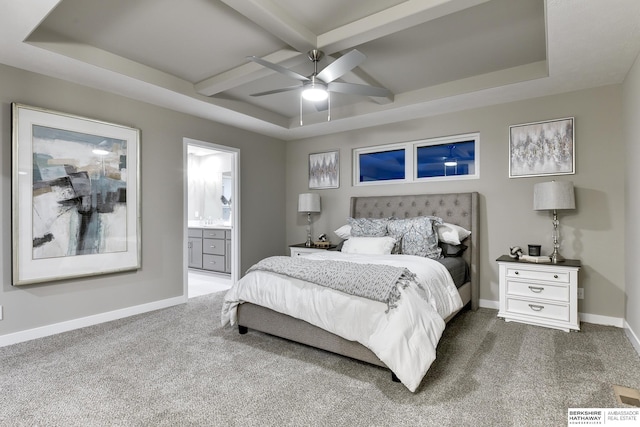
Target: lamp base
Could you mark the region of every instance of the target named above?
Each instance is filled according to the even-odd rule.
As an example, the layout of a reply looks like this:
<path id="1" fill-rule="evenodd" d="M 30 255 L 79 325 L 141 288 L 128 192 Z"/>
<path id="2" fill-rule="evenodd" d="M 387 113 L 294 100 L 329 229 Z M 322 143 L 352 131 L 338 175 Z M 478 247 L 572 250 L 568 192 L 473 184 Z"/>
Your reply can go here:
<path id="1" fill-rule="evenodd" d="M 554 252 L 548 256 L 550 257 L 552 263 L 557 264 L 555 263 L 560 263 L 565 261 L 565 258 L 558 253 L 557 248 L 554 248 Z"/>

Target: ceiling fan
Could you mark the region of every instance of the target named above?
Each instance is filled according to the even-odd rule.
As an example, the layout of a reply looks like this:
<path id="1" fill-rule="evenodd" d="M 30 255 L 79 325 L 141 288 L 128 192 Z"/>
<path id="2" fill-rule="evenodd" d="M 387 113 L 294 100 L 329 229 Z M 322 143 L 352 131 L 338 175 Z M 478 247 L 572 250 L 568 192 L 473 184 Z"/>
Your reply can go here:
<path id="1" fill-rule="evenodd" d="M 308 58 L 314 63 L 314 72 L 309 76 L 305 76 L 276 64 L 255 56 L 249 56 L 247 59 L 301 82 L 302 86 L 298 85 L 251 94 L 251 96 L 262 96 L 302 89 L 302 98 L 318 103 L 327 100 L 327 104 L 318 104 L 317 109 L 329 109 L 328 100 L 330 92 L 358 95 L 364 96 L 383 97 L 390 95 L 390 91 L 384 88 L 352 83 L 339 82 L 335 81 L 359 65 L 366 59 L 365 55 L 355 49 L 340 57 L 318 72 L 318 63 L 324 54 L 321 50 L 313 49 L 308 52 Z"/>

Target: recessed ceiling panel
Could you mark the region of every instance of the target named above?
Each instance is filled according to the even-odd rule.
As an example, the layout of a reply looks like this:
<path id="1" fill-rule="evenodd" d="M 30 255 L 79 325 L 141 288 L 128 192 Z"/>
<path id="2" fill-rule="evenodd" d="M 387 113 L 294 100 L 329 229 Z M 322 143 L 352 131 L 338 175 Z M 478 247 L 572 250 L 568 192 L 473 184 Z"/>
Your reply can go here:
<path id="1" fill-rule="evenodd" d="M 307 2 L 298 0 L 279 0 L 275 2 L 291 15 L 300 23 L 317 35 L 323 34 L 329 31 L 405 2 L 405 0 L 326 0 Z"/>
<path id="2" fill-rule="evenodd" d="M 63 0 L 43 22 L 40 27 L 82 43 L 93 46 L 195 83 L 208 77 L 239 65 L 247 55 L 265 55 L 286 47 L 284 43 L 263 30 L 219 1 L 202 0 Z"/>
<path id="3" fill-rule="evenodd" d="M 540 0 L 494 0 L 487 3 L 452 14 L 356 47 L 368 56 L 361 68 L 374 77 L 393 92 L 397 94 L 491 72 L 545 60 L 546 52 L 544 13 L 544 2 Z"/>

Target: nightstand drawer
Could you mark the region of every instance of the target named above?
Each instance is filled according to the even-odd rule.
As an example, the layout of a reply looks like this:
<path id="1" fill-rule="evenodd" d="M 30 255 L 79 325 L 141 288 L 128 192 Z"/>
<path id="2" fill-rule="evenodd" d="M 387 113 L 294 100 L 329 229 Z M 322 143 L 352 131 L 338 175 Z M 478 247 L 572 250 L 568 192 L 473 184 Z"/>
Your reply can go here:
<path id="1" fill-rule="evenodd" d="M 506 268 L 506 278 L 514 278 L 530 280 L 536 280 L 560 283 L 570 283 L 570 276 L 568 272 L 564 271 L 558 271 L 541 269 L 529 269 L 510 266 Z"/>
<path id="2" fill-rule="evenodd" d="M 506 305 L 506 309 L 508 313 L 519 314 L 539 318 L 558 320 L 566 322 L 570 320 L 570 311 L 568 305 L 554 304 L 528 300 L 523 300 L 511 298 L 507 298 Z"/>
<path id="3" fill-rule="evenodd" d="M 570 302 L 569 296 L 570 290 L 569 286 L 565 285 L 553 286 L 555 285 L 507 280 L 506 289 L 508 295 L 522 296 L 529 298 L 538 298 L 547 300 L 551 300 L 563 302 Z"/>

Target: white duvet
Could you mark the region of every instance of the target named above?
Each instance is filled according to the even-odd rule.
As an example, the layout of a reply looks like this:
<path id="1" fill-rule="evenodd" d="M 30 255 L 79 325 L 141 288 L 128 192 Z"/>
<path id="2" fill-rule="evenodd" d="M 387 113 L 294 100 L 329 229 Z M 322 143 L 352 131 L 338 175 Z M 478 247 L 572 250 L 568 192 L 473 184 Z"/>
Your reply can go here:
<path id="1" fill-rule="evenodd" d="M 263 271 L 255 271 L 248 274 L 235 284 L 226 294 L 221 317 L 223 326 L 228 324 L 235 325 L 237 318 L 237 306 L 244 302 L 251 302 L 308 322 L 348 340 L 357 341 L 370 349 L 388 366 L 409 390 L 415 391 L 436 356 L 436 347 L 445 326 L 444 318 L 462 308 L 462 302 L 450 275 L 444 266 L 438 262 L 427 258 L 407 255 L 361 255 L 330 251 L 308 255 L 308 259 L 330 259 L 362 263 L 380 263 L 407 268 L 416 274 L 418 282 L 423 285 L 425 292 L 413 285 L 401 290 L 401 297 L 396 308 L 387 311 L 387 304 L 351 295 L 303 281 Z"/>

